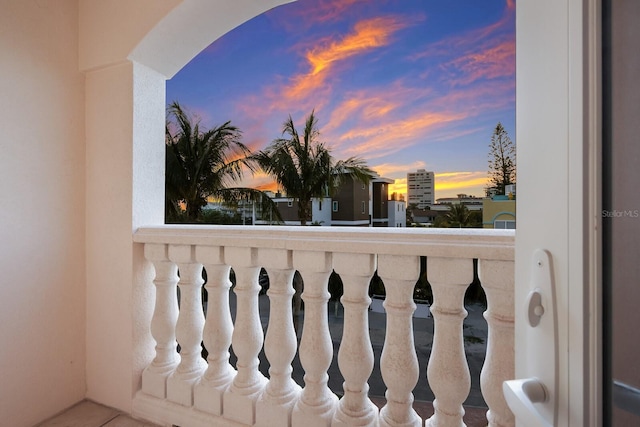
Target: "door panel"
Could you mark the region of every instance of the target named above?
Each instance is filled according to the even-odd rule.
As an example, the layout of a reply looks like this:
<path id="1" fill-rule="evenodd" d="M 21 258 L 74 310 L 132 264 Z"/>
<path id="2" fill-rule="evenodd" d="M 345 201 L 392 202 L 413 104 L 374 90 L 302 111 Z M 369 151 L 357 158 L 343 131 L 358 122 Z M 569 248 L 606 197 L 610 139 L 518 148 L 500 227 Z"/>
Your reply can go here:
<path id="1" fill-rule="evenodd" d="M 601 76 L 595 67 L 596 61 L 593 35 L 598 33 L 596 0 L 523 0 L 516 3 L 516 137 L 518 165 L 518 227 L 516 233 L 516 268 L 515 313 L 516 379 L 543 378 L 546 372 L 539 362 L 540 353 L 553 352 L 553 333 L 537 330 L 534 335 L 543 335 L 533 340 L 529 338 L 532 332 L 529 318 L 530 296 L 537 263 L 532 262 L 540 251 L 547 253 L 553 266 L 551 273 L 555 289 L 556 326 L 552 329 L 557 338 L 556 354 L 544 354 L 557 362 L 557 378 L 552 385 L 541 379 L 547 398 L 552 400 L 553 413 L 549 414 L 548 408 L 538 408 L 543 416 L 537 423 L 534 417 L 517 417 L 519 425 L 539 425 L 580 426 L 599 425 L 599 358 L 598 333 L 600 314 L 595 304 L 599 297 L 597 285 L 600 246 L 599 231 L 600 211 L 598 185 L 599 167 L 596 163 L 600 139 L 599 110 L 594 108 L 599 86 L 593 80 Z M 542 304 L 545 314 L 553 305 L 543 295 Z"/>
<path id="2" fill-rule="evenodd" d="M 610 363 L 607 381 L 611 391 L 608 415 L 612 426 L 640 425 L 640 366 L 637 359 L 640 354 L 640 253 L 640 193 L 637 188 L 640 183 L 640 121 L 637 116 L 640 109 L 640 86 L 638 80 L 640 69 L 640 3 L 636 0 L 605 1 L 605 57 L 604 95 L 606 100 L 604 114 L 605 119 L 604 140 L 606 171 L 603 188 L 605 204 L 603 208 L 605 240 L 604 260 L 606 266 L 604 284 L 609 300 L 609 315 L 605 320 L 608 324 L 609 335 L 605 343 Z"/>

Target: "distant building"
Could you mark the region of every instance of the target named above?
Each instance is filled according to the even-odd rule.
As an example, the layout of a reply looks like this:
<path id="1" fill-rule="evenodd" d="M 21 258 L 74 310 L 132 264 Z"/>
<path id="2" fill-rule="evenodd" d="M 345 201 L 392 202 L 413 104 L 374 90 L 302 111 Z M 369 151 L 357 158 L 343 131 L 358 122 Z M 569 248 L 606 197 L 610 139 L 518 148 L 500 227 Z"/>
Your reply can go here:
<path id="1" fill-rule="evenodd" d="M 407 174 L 407 188 L 408 204 L 415 204 L 420 209 L 425 209 L 434 204 L 434 198 L 435 194 L 434 190 L 435 186 L 435 176 L 433 172 L 420 169 L 415 172 Z"/>
<path id="2" fill-rule="evenodd" d="M 433 223 L 437 217 L 446 216 L 448 209 L 446 210 L 420 209 L 413 209 L 411 212 L 412 222 L 416 224 L 428 225 Z"/>
<path id="3" fill-rule="evenodd" d="M 401 201 L 389 199 L 388 202 L 388 227 L 406 227 L 406 205 L 403 200 L 399 200 Z"/>
<path id="4" fill-rule="evenodd" d="M 448 211 L 451 204 L 461 204 L 466 206 L 469 211 L 477 211 L 482 210 L 483 204 L 483 198 L 470 195 L 462 194 L 458 194 L 457 197 L 443 198 L 438 198 L 435 205 L 431 206 L 431 210 L 442 211 Z"/>
<path id="5" fill-rule="evenodd" d="M 406 208 L 404 200 L 389 200 L 389 185 L 395 183 L 393 179 L 381 177 L 376 174 L 371 180 L 368 185 L 348 177 L 344 179 L 336 193 L 333 197 L 317 198 L 312 199 L 312 218 L 306 222 L 314 225 L 327 226 L 406 227 Z M 300 221 L 298 217 L 298 202 L 292 198 L 277 194 L 273 199 L 283 220 L 286 225 L 299 225 Z M 256 224 L 268 223 L 264 221 L 256 221 Z"/>
<path id="6" fill-rule="evenodd" d="M 389 184 L 393 184 L 395 180 L 378 176 L 372 179 L 370 184 L 371 188 L 371 199 L 372 225 L 375 227 L 389 227 L 389 194 L 388 192 Z"/>
<path id="7" fill-rule="evenodd" d="M 370 192 L 369 188 L 372 184 L 367 185 L 348 177 L 342 181 L 342 182 L 335 195 L 331 200 L 331 206 L 332 216 L 330 225 L 337 226 L 371 226 L 370 209 Z"/>
<path id="8" fill-rule="evenodd" d="M 516 192 L 515 185 L 510 185 L 505 188 L 506 195 L 495 195 L 489 198 L 483 199 L 483 228 L 506 229 L 516 229 Z"/>

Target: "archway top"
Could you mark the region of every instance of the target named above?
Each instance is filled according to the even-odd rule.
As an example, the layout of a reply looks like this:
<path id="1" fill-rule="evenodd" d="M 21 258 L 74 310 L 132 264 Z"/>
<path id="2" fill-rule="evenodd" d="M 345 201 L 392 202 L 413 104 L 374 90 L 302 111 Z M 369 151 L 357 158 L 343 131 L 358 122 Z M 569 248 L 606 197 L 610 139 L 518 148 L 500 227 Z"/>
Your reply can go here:
<path id="1" fill-rule="evenodd" d="M 167 78 L 171 78 L 193 58 L 215 40 L 234 28 L 252 18 L 272 8 L 296 0 L 118 0 L 115 7 L 113 2 L 105 2 L 101 0 L 85 0 L 80 2 L 80 34 L 79 61 L 81 70 L 96 69 L 129 60 L 140 63 L 162 74 Z"/>

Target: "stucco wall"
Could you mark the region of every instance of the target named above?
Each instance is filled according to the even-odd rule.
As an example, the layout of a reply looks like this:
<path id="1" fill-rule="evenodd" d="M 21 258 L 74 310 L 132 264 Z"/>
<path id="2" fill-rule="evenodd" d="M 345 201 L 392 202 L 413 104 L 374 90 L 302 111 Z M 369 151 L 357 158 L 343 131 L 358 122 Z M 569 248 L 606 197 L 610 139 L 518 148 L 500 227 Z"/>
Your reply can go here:
<path id="1" fill-rule="evenodd" d="M 84 164 L 84 77 L 78 70 L 78 20 L 76 0 L 3 1 L 0 16 L 0 128 L 2 132 L 2 154 L 0 158 L 0 184 L 3 203 L 0 216 L 0 424 L 14 427 L 29 426 L 56 413 L 83 398 L 85 391 L 85 345 Z"/>
<path id="2" fill-rule="evenodd" d="M 484 199 L 482 208 L 483 210 L 483 228 L 494 228 L 494 221 L 499 220 L 508 220 L 512 221 L 516 219 L 515 215 L 516 213 L 516 200 L 498 200 Z"/>

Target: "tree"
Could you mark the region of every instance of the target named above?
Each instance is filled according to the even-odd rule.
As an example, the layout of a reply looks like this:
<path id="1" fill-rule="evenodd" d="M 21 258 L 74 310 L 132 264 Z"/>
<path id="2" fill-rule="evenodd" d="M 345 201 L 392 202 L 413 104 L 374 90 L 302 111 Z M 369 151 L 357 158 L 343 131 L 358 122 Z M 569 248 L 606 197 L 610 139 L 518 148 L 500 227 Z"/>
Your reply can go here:
<path id="1" fill-rule="evenodd" d="M 242 179 L 244 167 L 251 169 L 251 151 L 240 142 L 241 131 L 228 121 L 221 125 L 208 130 L 201 127 L 199 122 L 194 120 L 176 101 L 168 107 L 168 117 L 166 131 L 165 217 L 167 222 L 187 222 L 192 223 L 201 221 L 201 212 L 210 197 L 225 201 L 232 201 L 242 199 L 260 201 L 266 206 L 273 203 L 262 191 L 248 188 L 232 188 L 227 185 Z M 181 204 L 186 209 L 182 213 Z"/>
<path id="2" fill-rule="evenodd" d="M 504 194 L 506 185 L 515 183 L 516 179 L 516 155 L 515 146 L 509 137 L 506 131 L 499 121 L 493 132 L 491 139 L 488 164 L 489 164 L 489 183 L 486 191 L 488 196 L 492 190 L 499 194 Z"/>
<path id="3" fill-rule="evenodd" d="M 273 177 L 278 185 L 287 195 L 298 202 L 298 216 L 303 226 L 311 219 L 311 200 L 315 197 L 325 197 L 333 195 L 344 178 L 349 177 L 367 184 L 374 174 L 362 159 L 354 157 L 339 161 L 335 161 L 328 147 L 319 140 L 320 133 L 317 127 L 317 119 L 313 110 L 306 120 L 302 136 L 298 133 L 290 115 L 283 125 L 282 137 L 275 140 L 264 150 L 258 153 L 254 157 L 264 172 Z"/>
<path id="4" fill-rule="evenodd" d="M 451 227 L 456 227 L 461 228 L 470 226 L 470 217 L 468 207 L 461 203 L 455 203 L 450 205 L 450 208 L 446 215 L 446 220 L 450 228 Z"/>
<path id="5" fill-rule="evenodd" d="M 416 203 L 409 203 L 407 206 L 405 213 L 406 217 L 406 224 L 411 225 L 414 221 L 413 217 L 414 211 L 418 209 L 418 204 Z"/>

